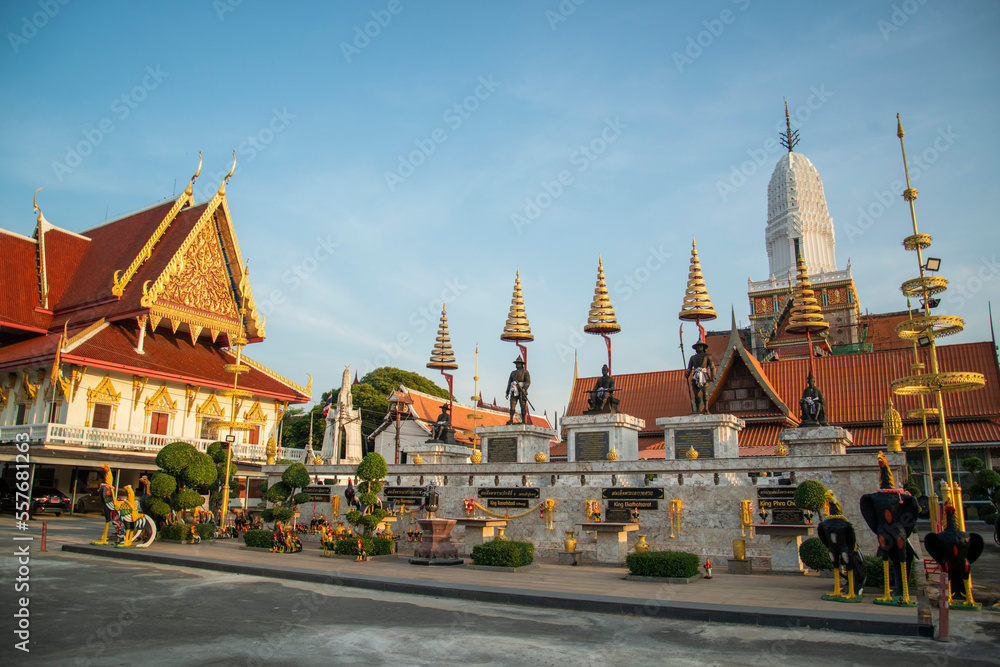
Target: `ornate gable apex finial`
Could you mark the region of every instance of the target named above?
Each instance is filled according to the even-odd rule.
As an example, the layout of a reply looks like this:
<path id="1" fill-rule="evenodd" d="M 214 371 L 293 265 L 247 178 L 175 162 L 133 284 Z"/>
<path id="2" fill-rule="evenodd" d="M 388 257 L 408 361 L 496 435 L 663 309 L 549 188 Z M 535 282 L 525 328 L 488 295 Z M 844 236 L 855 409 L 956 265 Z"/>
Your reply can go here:
<path id="1" fill-rule="evenodd" d="M 218 193 L 219 196 L 224 196 L 226 187 L 230 179 L 233 175 L 235 171 L 236 165 L 236 159 L 235 150 L 232 151 L 233 157 L 233 164 L 230 171 L 224 178 L 219 188 Z"/>
<path id="2" fill-rule="evenodd" d="M 183 195 L 189 202 L 189 204 L 193 203 L 193 186 L 200 173 L 202 166 L 202 152 L 199 150 L 199 163 L 195 173 L 189 181 L 188 185 L 183 194 Z"/>
<path id="3" fill-rule="evenodd" d="M 785 100 L 786 134 L 779 134 L 781 144 L 786 147 L 789 153 L 793 152 L 794 147 L 799 143 L 799 134 L 798 130 L 792 131 L 790 124 L 790 116 L 789 114 L 787 100 Z"/>

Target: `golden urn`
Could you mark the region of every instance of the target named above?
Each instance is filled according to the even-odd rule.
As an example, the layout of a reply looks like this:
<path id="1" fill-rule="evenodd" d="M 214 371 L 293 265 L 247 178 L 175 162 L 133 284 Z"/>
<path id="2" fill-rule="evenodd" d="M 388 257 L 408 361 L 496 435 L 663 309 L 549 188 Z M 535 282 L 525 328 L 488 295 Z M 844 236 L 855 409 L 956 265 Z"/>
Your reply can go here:
<path id="1" fill-rule="evenodd" d="M 635 545 L 635 553 L 644 553 L 650 551 L 650 546 L 646 540 L 646 534 L 639 534 L 638 539 Z"/>
<path id="2" fill-rule="evenodd" d="M 536 453 L 535 457 L 534 457 L 536 462 L 541 463 L 542 463 L 546 462 L 547 458 L 546 454 L 540 451 Z"/>
<path id="3" fill-rule="evenodd" d="M 418 454 L 416 454 L 413 459 L 413 463 L 418 465 L 422 464 L 423 460 L 421 456 Z"/>
<path id="4" fill-rule="evenodd" d="M 616 450 L 612 449 L 610 449 L 606 455 L 606 459 L 610 461 L 616 461 L 618 458 L 618 454 Z"/>
<path id="5" fill-rule="evenodd" d="M 686 453 L 685 455 L 687 459 L 693 460 L 697 459 L 699 455 L 696 449 L 692 445 Z"/>
<path id="6" fill-rule="evenodd" d="M 577 545 L 577 541 L 574 535 L 574 531 L 568 530 L 566 532 L 566 538 L 564 542 L 565 549 L 566 553 L 574 553 Z"/>
<path id="7" fill-rule="evenodd" d="M 470 457 L 471 463 L 475 464 L 479 464 L 482 460 L 482 451 L 478 450 L 474 450 Z"/>

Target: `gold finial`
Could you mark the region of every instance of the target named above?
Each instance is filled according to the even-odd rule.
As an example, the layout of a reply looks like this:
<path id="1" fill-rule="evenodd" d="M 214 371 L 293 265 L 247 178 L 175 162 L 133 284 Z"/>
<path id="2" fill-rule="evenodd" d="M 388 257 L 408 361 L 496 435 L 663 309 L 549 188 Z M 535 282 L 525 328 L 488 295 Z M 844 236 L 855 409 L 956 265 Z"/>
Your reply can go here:
<path id="1" fill-rule="evenodd" d="M 682 309 L 679 314 L 679 320 L 696 321 L 703 320 L 708 321 L 716 319 L 717 313 L 713 306 L 709 296 L 703 276 L 695 241 L 693 236 L 689 273 L 686 292 L 683 301 Z"/>
<path id="2" fill-rule="evenodd" d="M 502 341 L 519 343 L 532 341 L 534 337 L 530 329 L 530 325 L 526 314 L 518 269 L 516 275 L 509 313 L 506 323 L 500 337 Z"/>
<path id="3" fill-rule="evenodd" d="M 812 289 L 805 262 L 800 250 L 797 249 L 797 283 L 792 296 L 793 303 L 786 331 L 792 334 L 815 334 L 827 331 L 830 326 L 825 320 L 820 306 Z"/>
<path id="4" fill-rule="evenodd" d="M 775 456 L 782 457 L 788 455 L 788 449 L 783 443 L 779 443 L 776 447 L 774 451 Z"/>
<path id="5" fill-rule="evenodd" d="M 902 419 L 899 413 L 893 406 L 891 398 L 889 406 L 883 415 L 883 434 L 886 440 L 888 452 L 897 452 L 901 451 L 900 443 L 903 433 Z"/>
<path id="6" fill-rule="evenodd" d="M 199 151 L 199 163 L 195 173 L 191 178 L 187 187 L 183 194 L 187 197 L 192 196 L 193 192 L 193 185 L 196 180 L 200 174 L 201 169 L 203 161 L 202 157 L 202 153 L 203 152 Z"/>
<path id="7" fill-rule="evenodd" d="M 219 189 L 218 194 L 223 195 L 225 194 L 225 189 L 228 182 L 233 175 L 235 171 L 236 165 L 236 159 L 235 150 L 232 151 L 233 157 L 233 164 L 229 173 L 225 176 L 221 185 Z"/>
<path id="8" fill-rule="evenodd" d="M 439 327 L 437 334 L 436 341 L 431 354 L 430 360 L 426 365 L 427 368 L 438 369 L 442 371 L 456 369 L 458 368 L 452 348 L 449 336 L 445 304 L 443 304 Z"/>
<path id="9" fill-rule="evenodd" d="M 37 193 L 44 188 L 40 187 L 35 191 L 33 198 L 33 209 L 36 213 L 36 219 L 39 223 L 43 219 L 40 207 L 37 204 Z"/>
<path id="10" fill-rule="evenodd" d="M 685 455 L 687 459 L 693 460 L 698 458 L 699 454 L 692 444 L 691 446 Z"/>
<path id="11" fill-rule="evenodd" d="M 904 131 L 901 125 L 900 113 L 897 113 L 897 137 L 901 139 L 904 137 Z"/>
<path id="12" fill-rule="evenodd" d="M 602 259 L 599 255 L 599 267 L 594 296 L 589 313 L 588 322 L 583 328 L 586 333 L 598 335 L 607 335 L 618 333 L 622 327 L 618 324 L 613 305 L 610 299 L 603 269 Z"/>

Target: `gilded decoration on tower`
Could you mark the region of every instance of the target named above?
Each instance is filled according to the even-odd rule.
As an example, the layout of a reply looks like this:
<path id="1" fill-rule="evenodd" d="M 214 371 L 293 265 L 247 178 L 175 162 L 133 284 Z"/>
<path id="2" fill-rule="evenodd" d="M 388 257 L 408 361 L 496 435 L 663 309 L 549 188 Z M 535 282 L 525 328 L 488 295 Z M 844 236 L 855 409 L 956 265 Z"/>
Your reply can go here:
<path id="1" fill-rule="evenodd" d="M 594 294 L 589 313 L 587 322 L 584 326 L 584 332 L 594 335 L 600 335 L 605 341 L 608 352 L 608 365 L 610 370 L 612 366 L 611 361 L 611 342 L 609 336 L 621 332 L 621 327 L 618 323 L 613 305 L 610 299 L 604 272 L 602 259 L 600 255 L 597 278 Z"/>
<path id="2" fill-rule="evenodd" d="M 534 339 L 526 313 L 518 268 L 516 275 L 509 314 L 500 337 L 501 341 L 518 343 L 531 341 Z"/>
<path id="3" fill-rule="evenodd" d="M 887 444 L 887 450 L 890 452 L 901 452 L 900 442 L 903 434 L 902 420 L 899 413 L 893 406 L 890 398 L 889 406 L 883 415 L 883 434 Z"/>
<path id="4" fill-rule="evenodd" d="M 688 281 L 681 311 L 678 316 L 681 321 L 695 321 L 701 330 L 700 321 L 710 321 L 716 319 L 717 313 L 712 304 L 703 275 L 694 237 L 693 237 Z M 704 335 L 700 338 L 704 341 Z"/>
<path id="5" fill-rule="evenodd" d="M 431 353 L 430 360 L 426 365 L 427 368 L 438 369 L 445 378 L 448 386 L 449 398 L 448 425 L 449 433 L 451 429 L 453 401 L 453 374 L 447 373 L 448 370 L 454 370 L 458 368 L 450 341 L 445 304 L 443 304 L 439 327 L 437 334 L 436 341 Z"/>
<path id="6" fill-rule="evenodd" d="M 688 280 L 682 308 L 678 316 L 681 321 L 694 321 L 698 329 L 698 339 L 692 348 L 697 352 L 689 358 L 685 374 L 690 383 L 690 395 L 692 413 L 708 413 L 709 386 L 715 379 L 715 364 L 711 356 L 707 351 L 708 347 L 702 322 L 716 319 L 717 313 L 712 304 L 703 275 L 694 237 L 693 236 Z M 683 337 L 681 337 L 681 347 L 683 350 Z M 683 324 L 680 331 L 682 336 Z"/>
<path id="7" fill-rule="evenodd" d="M 797 278 L 788 323 L 785 328 L 785 332 L 798 335 L 806 334 L 810 361 L 807 384 L 800 399 L 801 419 L 800 427 L 827 426 L 826 416 L 828 412 L 823 393 L 816 385 L 816 376 L 814 359 L 815 352 L 811 335 L 828 332 L 830 325 L 825 320 L 811 285 L 800 246 L 796 243 Z"/>
<path id="8" fill-rule="evenodd" d="M 961 489 L 953 479 L 943 398 L 943 394 L 975 390 L 985 386 L 985 377 L 979 373 L 956 371 L 943 372 L 939 367 L 936 351 L 936 339 L 957 333 L 965 329 L 962 317 L 945 315 L 933 315 L 930 310 L 934 305 L 932 297 L 947 290 L 947 280 L 941 276 L 928 274 L 937 272 L 941 260 L 936 258 L 924 258 L 923 251 L 930 247 L 932 240 L 930 235 L 920 233 L 917 226 L 914 203 L 918 192 L 911 186 L 905 152 L 904 133 L 897 113 L 897 135 L 900 142 L 906 182 L 903 198 L 908 202 L 913 233 L 903 240 L 904 249 L 917 253 L 919 277 L 904 282 L 900 288 L 907 299 L 918 298 L 924 311 L 899 324 L 896 328 L 897 336 L 929 349 L 930 373 L 921 373 L 922 364 L 917 363 L 917 374 L 897 379 L 891 383 L 892 391 L 898 395 L 932 396 L 937 403 L 936 412 L 945 465 L 946 483 L 941 484 L 945 494 L 945 504 L 952 503 L 956 508 L 958 529 L 965 530 Z M 930 415 L 921 409 L 925 417 Z"/>

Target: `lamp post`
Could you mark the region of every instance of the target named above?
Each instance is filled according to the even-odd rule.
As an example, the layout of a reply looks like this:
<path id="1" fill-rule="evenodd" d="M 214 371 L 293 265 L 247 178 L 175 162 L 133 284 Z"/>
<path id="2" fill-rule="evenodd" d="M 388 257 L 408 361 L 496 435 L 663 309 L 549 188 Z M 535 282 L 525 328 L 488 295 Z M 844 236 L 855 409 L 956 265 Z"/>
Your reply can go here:
<path id="1" fill-rule="evenodd" d="M 395 445 L 394 464 L 400 464 L 400 425 L 401 419 L 406 419 L 409 415 L 411 399 L 409 397 L 394 391 L 390 397 L 388 402 L 395 419 Z"/>
<path id="2" fill-rule="evenodd" d="M 230 434 L 225 437 L 226 460 L 225 475 L 223 491 L 222 508 L 220 518 L 220 529 L 225 530 L 225 521 L 228 510 L 230 488 L 229 485 L 231 459 L 233 446 L 235 442 L 235 435 Z"/>

